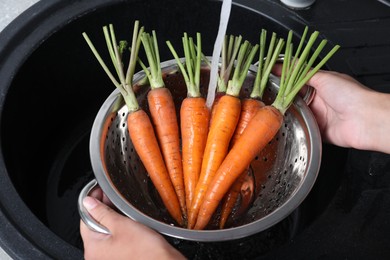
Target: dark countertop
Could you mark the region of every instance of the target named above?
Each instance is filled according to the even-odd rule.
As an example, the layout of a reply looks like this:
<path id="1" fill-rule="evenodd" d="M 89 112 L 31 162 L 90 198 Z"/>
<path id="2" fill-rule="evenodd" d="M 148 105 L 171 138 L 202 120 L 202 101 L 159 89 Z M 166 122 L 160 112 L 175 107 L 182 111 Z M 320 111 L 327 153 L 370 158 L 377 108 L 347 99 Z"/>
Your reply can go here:
<path id="1" fill-rule="evenodd" d="M 347 1 L 327 0 L 329 1 L 317 1 L 311 10 L 296 11 L 304 22 L 320 31 L 326 38 L 333 42 L 342 46 L 341 52 L 335 58 L 332 62 L 335 64 L 334 69 L 341 72 L 345 72 L 355 77 L 365 84 L 373 88 L 380 90 L 389 91 L 390 73 L 390 66 L 387 61 L 390 59 L 390 38 L 389 34 L 390 22 L 390 1 L 367 1 L 363 0 Z"/>

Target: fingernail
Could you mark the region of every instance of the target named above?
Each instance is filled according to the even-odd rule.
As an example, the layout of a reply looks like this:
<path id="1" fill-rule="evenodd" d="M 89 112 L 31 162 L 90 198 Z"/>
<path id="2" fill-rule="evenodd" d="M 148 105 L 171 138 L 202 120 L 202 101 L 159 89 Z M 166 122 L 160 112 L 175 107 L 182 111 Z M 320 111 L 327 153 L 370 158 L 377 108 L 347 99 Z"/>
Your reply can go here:
<path id="1" fill-rule="evenodd" d="M 92 210 L 94 208 L 98 205 L 98 203 L 95 198 L 88 196 L 83 199 L 83 203 L 84 207 L 88 210 Z"/>

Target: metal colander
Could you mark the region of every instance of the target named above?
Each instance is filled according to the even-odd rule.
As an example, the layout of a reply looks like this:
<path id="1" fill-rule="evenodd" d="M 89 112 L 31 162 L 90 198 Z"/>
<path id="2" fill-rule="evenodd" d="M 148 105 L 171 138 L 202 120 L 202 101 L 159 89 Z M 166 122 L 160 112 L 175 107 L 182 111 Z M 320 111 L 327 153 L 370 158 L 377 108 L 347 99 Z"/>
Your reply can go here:
<path id="1" fill-rule="evenodd" d="M 315 181 L 319 170 L 322 150 L 321 139 L 316 121 L 304 100 L 298 96 L 285 115 L 284 122 L 279 132 L 263 151 L 255 159 L 250 166 L 255 196 L 250 208 L 242 215 L 233 220 L 225 229 L 190 230 L 176 226 L 163 205 L 136 152 L 129 137 L 127 129 L 127 108 L 119 92 L 115 90 L 106 100 L 98 113 L 93 126 L 90 139 L 90 154 L 93 169 L 96 179 L 86 186 L 80 195 L 79 204 L 80 215 L 90 228 L 100 232 L 110 232 L 94 221 L 83 207 L 81 201 L 97 182 L 104 192 L 113 203 L 123 214 L 152 228 L 163 234 L 177 238 L 196 241 L 223 241 L 245 237 L 264 230 L 279 222 L 289 215 L 304 199 L 311 189 Z M 186 95 L 186 88 L 175 61 L 171 60 L 162 64 L 166 86 L 171 89 L 178 111 L 182 100 Z M 277 93 L 279 78 L 271 75 L 264 97 L 265 104 L 270 104 Z M 241 96 L 249 96 L 255 75 L 256 67 L 252 66 L 243 87 Z M 148 90 L 148 86 L 140 86 L 136 90 L 139 103 L 148 112 L 146 97 Z M 206 89 L 208 82 L 208 69 L 202 71 L 201 85 Z M 140 72 L 134 77 L 135 82 L 143 78 L 145 73 Z M 215 221 L 219 218 L 216 214 Z"/>

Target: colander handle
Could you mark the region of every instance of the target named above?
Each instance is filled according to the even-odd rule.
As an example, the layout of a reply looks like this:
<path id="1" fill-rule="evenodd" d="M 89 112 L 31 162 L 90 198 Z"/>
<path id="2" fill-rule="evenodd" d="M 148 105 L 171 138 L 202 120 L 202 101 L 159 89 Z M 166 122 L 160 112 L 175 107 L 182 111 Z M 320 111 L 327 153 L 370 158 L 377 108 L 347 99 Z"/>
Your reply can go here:
<path id="1" fill-rule="evenodd" d="M 96 179 L 94 179 L 88 183 L 82 190 L 79 195 L 78 202 L 78 208 L 79 214 L 82 220 L 86 225 L 87 227 L 93 231 L 100 233 L 107 234 L 111 234 L 109 230 L 105 227 L 97 222 L 89 213 L 83 204 L 83 199 L 88 196 L 91 191 L 96 187 L 97 183 Z"/>

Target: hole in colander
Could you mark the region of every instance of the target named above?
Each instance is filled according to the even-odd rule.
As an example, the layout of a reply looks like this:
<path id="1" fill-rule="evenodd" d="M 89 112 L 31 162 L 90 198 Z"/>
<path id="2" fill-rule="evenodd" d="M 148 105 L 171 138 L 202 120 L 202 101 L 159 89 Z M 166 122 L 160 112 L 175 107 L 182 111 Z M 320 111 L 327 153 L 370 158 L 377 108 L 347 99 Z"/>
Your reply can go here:
<path id="1" fill-rule="evenodd" d="M 242 223 L 247 223 L 253 214 L 253 219 L 258 219 L 268 214 L 282 205 L 294 190 L 292 189 L 296 184 L 295 175 L 304 175 L 299 172 L 304 172 L 302 165 L 306 164 L 304 155 L 295 153 L 288 145 L 289 139 L 294 136 L 296 127 L 295 122 L 288 118 L 295 112 L 286 114 L 287 121 L 283 122 L 281 130 L 274 139 L 269 142 L 264 152 L 259 154 L 251 165 L 256 173 L 261 172 L 256 176 L 253 175 L 256 182 L 254 186 L 255 191 L 253 204 L 247 215 L 243 217 Z M 124 175 L 134 175 L 128 178 L 136 180 L 137 185 L 143 188 L 131 187 L 132 191 L 127 191 L 125 197 L 129 197 L 133 196 L 137 198 L 136 207 L 141 209 L 141 211 L 152 211 L 151 216 L 160 220 L 160 214 L 156 215 L 154 211 L 159 211 L 165 208 L 159 200 L 160 199 L 149 179 L 147 174 L 140 160 L 133 147 L 127 132 L 127 123 L 126 119 L 127 113 L 121 108 L 115 120 L 112 120 L 112 128 L 116 127 L 115 131 L 111 128 L 107 136 L 109 143 L 106 147 L 106 151 L 116 153 L 116 154 L 106 156 L 106 160 L 110 160 L 110 167 L 116 171 L 116 167 L 123 167 L 117 164 L 126 164 L 127 169 Z M 183 79 L 175 76 L 178 72 L 166 75 L 165 81 L 167 86 L 172 85 L 184 84 Z M 180 104 L 186 93 L 174 88 L 175 92 L 171 94 L 176 97 L 174 102 Z M 148 112 L 146 97 L 147 91 L 141 93 L 139 99 L 146 112 Z M 247 94 L 251 91 L 250 87 L 244 86 L 243 91 Z M 113 147 L 111 143 L 120 145 L 121 153 L 117 152 L 118 146 Z M 124 187 L 124 184 L 119 183 L 122 180 L 115 180 Z M 268 92 L 273 92 L 271 88 L 267 88 Z M 284 152 L 279 154 L 275 152 L 280 150 Z M 135 191 L 142 194 L 131 194 Z M 114 136 L 119 131 L 120 135 Z M 267 103 L 271 97 L 267 97 Z"/>

